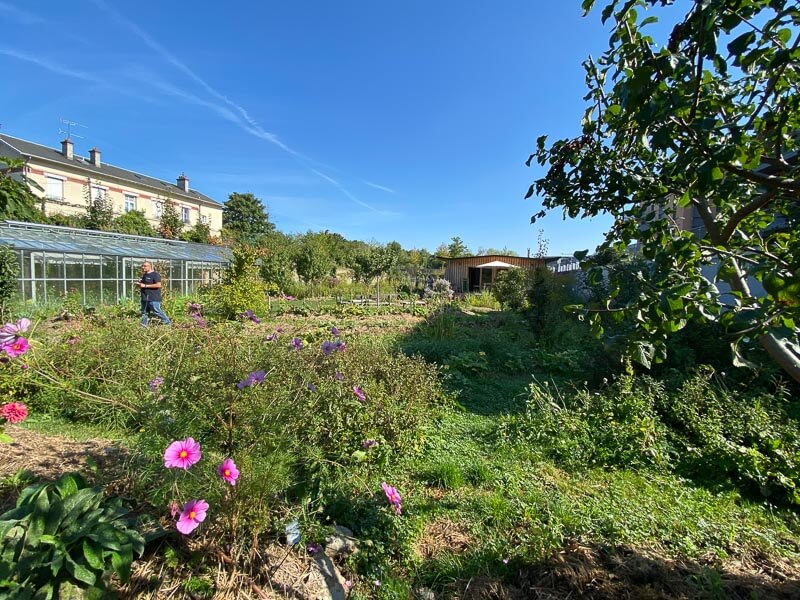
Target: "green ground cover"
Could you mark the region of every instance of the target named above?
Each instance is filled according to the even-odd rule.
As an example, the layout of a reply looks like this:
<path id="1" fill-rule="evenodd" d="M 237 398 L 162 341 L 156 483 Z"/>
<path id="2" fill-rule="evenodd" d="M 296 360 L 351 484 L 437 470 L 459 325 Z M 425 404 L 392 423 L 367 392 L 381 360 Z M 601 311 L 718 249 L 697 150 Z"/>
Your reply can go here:
<path id="1" fill-rule="evenodd" d="M 56 326 L 37 325 L 28 370 L 7 371 L 0 392 L 27 402 L 32 415 L 28 427 L 42 433 L 118 439 L 130 450 L 125 463 L 127 505 L 157 520 L 165 533 L 156 552 L 192 561 L 195 579 L 215 571 L 218 561 L 199 558 L 190 540 L 216 544 L 231 556 L 264 538 L 281 542 L 287 521 L 298 519 L 304 544 L 323 544 L 333 525 L 348 526 L 359 541 L 359 551 L 339 564 L 356 597 L 406 598 L 423 586 L 445 597 L 469 596 L 464 585 L 476 578 L 489 578 L 498 585 L 521 590 L 530 570 L 567 548 L 632 549 L 660 560 L 701 561 L 703 578 L 685 580 L 699 595 L 718 588 L 728 560 L 796 560 L 800 551 L 800 523 L 796 508 L 798 444 L 790 389 L 758 379 L 724 377 L 709 371 L 663 371 L 653 380 L 618 363 L 578 325 L 565 320 L 551 336 L 535 335 L 521 314 L 460 304 L 428 309 L 426 317 L 377 309 L 330 314 L 323 311 L 287 312 L 256 322 L 196 324 L 183 318 L 172 328 L 140 328 L 133 319 L 103 313 Z M 188 539 L 175 532 L 169 504 L 202 497 L 211 505 L 208 518 Z M 168 443 L 191 436 L 203 445 L 203 460 L 188 471 L 164 470 L 162 455 Z M 225 456 L 233 456 L 242 473 L 235 489 L 221 484 L 213 469 Z M 402 514 L 396 514 L 381 490 L 382 481 L 396 487 L 402 497 Z M 335 341 L 334 325 L 347 349 L 323 353 L 322 343 Z M 238 389 L 237 383 L 262 369 L 265 381 Z M 250 564 L 237 567 L 264 585 Z M 194 593 L 213 595 L 215 588 L 202 585 Z M 366 394 L 362 403 L 353 386 Z"/>

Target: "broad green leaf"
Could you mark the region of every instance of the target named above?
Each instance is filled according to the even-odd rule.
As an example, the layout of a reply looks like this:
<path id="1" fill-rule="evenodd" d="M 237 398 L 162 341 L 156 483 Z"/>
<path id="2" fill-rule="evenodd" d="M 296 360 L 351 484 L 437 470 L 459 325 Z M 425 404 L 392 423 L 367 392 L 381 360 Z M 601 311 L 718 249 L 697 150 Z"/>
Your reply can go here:
<path id="1" fill-rule="evenodd" d="M 97 578 L 95 574 L 86 566 L 74 560 L 68 555 L 65 558 L 66 569 L 74 578 L 90 586 L 95 584 Z"/>
<path id="2" fill-rule="evenodd" d="M 100 570 L 104 569 L 103 553 L 97 544 L 88 539 L 83 539 L 83 553 L 88 565 L 94 569 Z"/>
<path id="3" fill-rule="evenodd" d="M 122 582 L 127 582 L 130 577 L 132 560 L 132 548 L 130 544 L 126 544 L 122 546 L 121 551 L 112 553 L 112 567 Z"/>
<path id="4" fill-rule="evenodd" d="M 752 31 L 747 31 L 730 42 L 726 47 L 731 55 L 740 55 L 751 44 L 756 40 L 756 34 Z"/>

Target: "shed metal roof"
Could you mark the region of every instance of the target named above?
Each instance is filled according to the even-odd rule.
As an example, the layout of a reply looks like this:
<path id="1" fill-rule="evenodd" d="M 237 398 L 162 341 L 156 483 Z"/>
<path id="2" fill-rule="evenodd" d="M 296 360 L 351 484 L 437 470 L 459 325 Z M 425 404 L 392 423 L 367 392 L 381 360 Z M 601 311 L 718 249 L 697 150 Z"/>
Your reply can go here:
<path id="1" fill-rule="evenodd" d="M 106 232 L 102 232 L 31 223 L 5 221 L 0 223 L 0 245 L 7 245 L 20 250 L 59 252 L 82 254 L 109 255 L 158 259 L 177 259 L 197 261 L 225 263 L 230 261 L 231 253 L 227 247 Z"/>

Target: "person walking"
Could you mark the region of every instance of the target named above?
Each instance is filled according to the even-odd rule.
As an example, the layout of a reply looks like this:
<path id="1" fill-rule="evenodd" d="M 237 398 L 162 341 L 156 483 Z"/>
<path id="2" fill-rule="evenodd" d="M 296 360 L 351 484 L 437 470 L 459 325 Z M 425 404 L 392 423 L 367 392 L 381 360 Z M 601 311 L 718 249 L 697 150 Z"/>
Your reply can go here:
<path id="1" fill-rule="evenodd" d="M 150 311 L 161 320 L 163 324 L 170 325 L 171 321 L 163 311 L 161 307 L 162 296 L 161 291 L 162 286 L 160 274 L 153 269 L 152 265 L 149 261 L 145 261 L 142 265 L 142 276 L 139 282 L 134 283 L 140 289 L 141 297 L 141 322 L 142 326 L 147 326 L 149 322 L 149 313 Z"/>

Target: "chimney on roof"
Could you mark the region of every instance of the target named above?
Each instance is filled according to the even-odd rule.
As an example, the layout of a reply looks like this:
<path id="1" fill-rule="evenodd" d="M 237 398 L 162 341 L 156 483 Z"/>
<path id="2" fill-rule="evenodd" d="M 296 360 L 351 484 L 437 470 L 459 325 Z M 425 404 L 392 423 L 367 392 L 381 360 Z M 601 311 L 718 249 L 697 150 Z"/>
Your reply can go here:
<path id="1" fill-rule="evenodd" d="M 189 192 L 189 180 L 185 174 L 186 173 L 182 173 L 177 179 L 177 187 L 184 192 Z"/>
<path id="2" fill-rule="evenodd" d="M 62 148 L 62 153 L 66 158 L 71 159 L 73 158 L 73 143 L 68 137 L 61 142 Z"/>
<path id="3" fill-rule="evenodd" d="M 101 167 L 101 154 L 100 150 L 95 147 L 89 151 L 90 157 L 90 163 L 97 167 Z"/>

